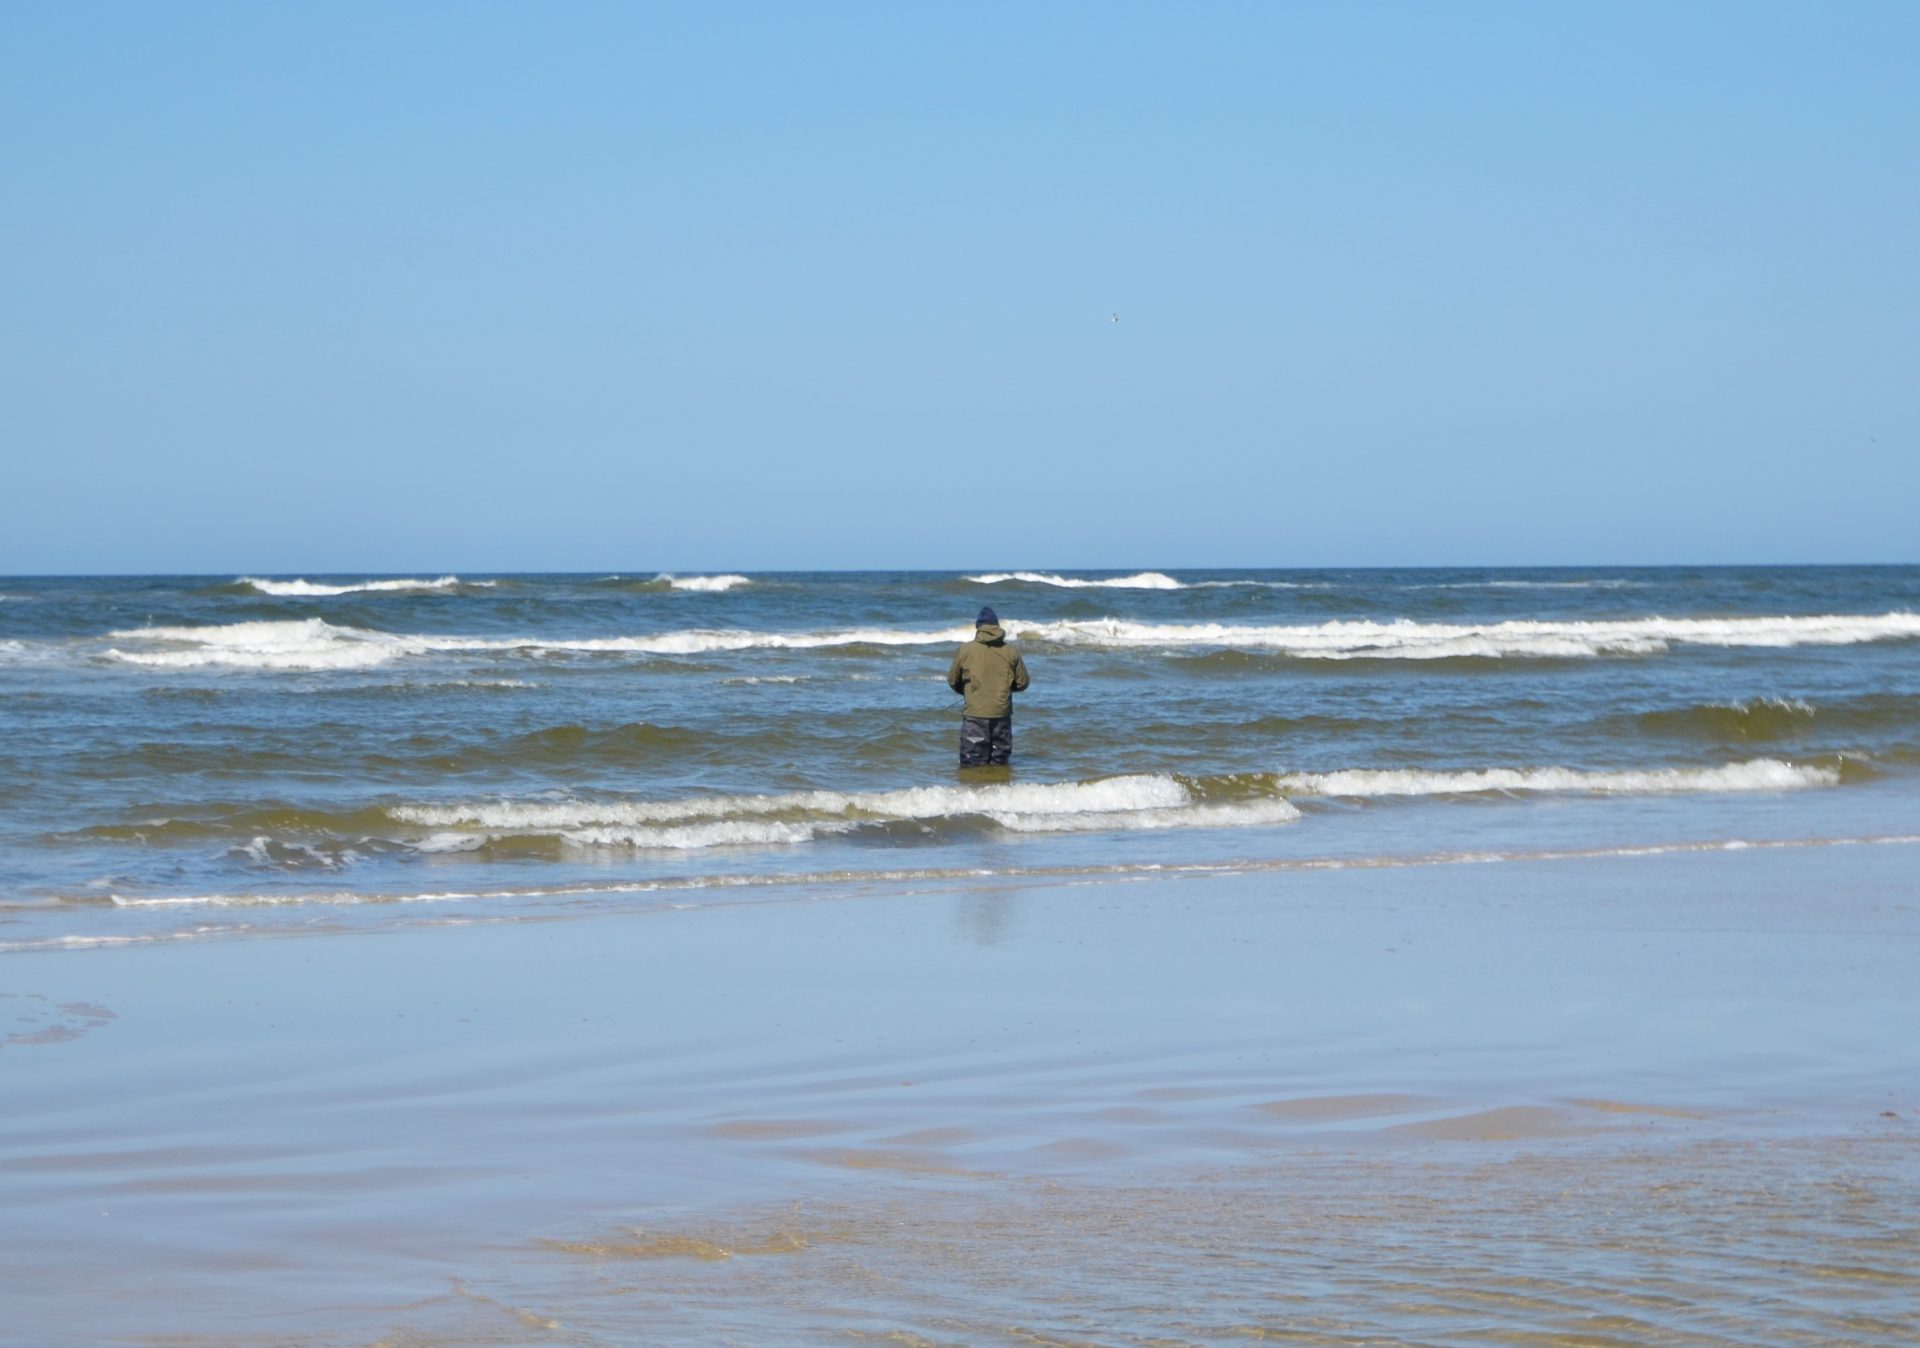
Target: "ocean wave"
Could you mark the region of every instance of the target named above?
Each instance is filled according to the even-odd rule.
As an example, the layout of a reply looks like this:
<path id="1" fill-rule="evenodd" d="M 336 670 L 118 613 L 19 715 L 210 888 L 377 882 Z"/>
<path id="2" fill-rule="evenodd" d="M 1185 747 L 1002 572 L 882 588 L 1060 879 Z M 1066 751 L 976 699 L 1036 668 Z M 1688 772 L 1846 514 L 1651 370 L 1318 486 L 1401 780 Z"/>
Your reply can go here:
<path id="1" fill-rule="evenodd" d="M 654 579 L 672 589 L 696 592 L 723 592 L 752 584 L 750 577 L 735 574 L 677 576 L 669 573 L 661 573 Z"/>
<path id="2" fill-rule="evenodd" d="M 963 581 L 979 584 L 1019 583 L 1077 589 L 1090 588 L 1142 590 L 1173 590 L 1230 588 L 1301 589 L 1334 589 L 1331 582 L 1301 582 L 1241 579 L 1182 582 L 1163 573 L 1150 571 L 1114 578 L 1077 578 L 1042 572 L 1020 571 L 964 576 Z"/>
<path id="3" fill-rule="evenodd" d="M 1238 827 L 1289 822 L 1300 817 L 1297 808 L 1275 795 L 1261 801 L 1211 802 L 1192 786 L 1169 775 L 1140 775 L 1047 784 L 991 784 L 977 787 L 937 786 L 868 792 L 806 791 L 759 795 L 731 795 L 660 801 L 510 801 L 390 807 L 394 820 L 438 830 L 467 829 L 494 841 L 506 836 L 553 835 L 569 843 L 590 847 L 691 848 L 748 843 L 795 843 L 871 825 L 981 818 L 1012 832 L 1111 831 L 1181 827 Z"/>
<path id="4" fill-rule="evenodd" d="M 1818 731 L 1830 734 L 1845 733 L 1870 736 L 1889 731 L 1920 731 L 1920 694 L 1876 693 L 1815 704 L 1804 699 L 1787 697 L 1757 697 L 1741 702 L 1697 704 L 1658 709 L 1612 719 L 1638 733 L 1703 740 L 1757 742 L 1794 738 Z"/>
<path id="5" fill-rule="evenodd" d="M 325 849 L 301 842 L 282 840 L 260 834 L 245 845 L 231 849 L 230 855 L 257 865 L 293 869 L 333 869 L 348 865 L 359 858 L 359 854 L 350 849 Z"/>
<path id="6" fill-rule="evenodd" d="M 1876 615 L 1780 616 L 1694 619 L 1653 617 L 1641 619 L 1578 621 L 1515 620 L 1480 624 L 1350 621 L 1274 626 L 1154 623 L 1116 619 L 1012 625 L 1017 635 L 1061 644 L 1143 648 L 1207 648 L 1264 651 L 1302 659 L 1592 658 L 1597 656 L 1659 654 L 1676 644 L 1724 647 L 1786 647 L 1800 645 L 1841 645 L 1920 636 L 1920 613 L 1890 612 Z"/>
<path id="7" fill-rule="evenodd" d="M 839 818 L 910 819 L 1004 811 L 1059 813 L 1180 807 L 1190 802 L 1189 790 L 1170 775 L 1142 774 L 1101 779 L 1046 784 L 1000 783 L 975 787 L 942 785 L 867 792 L 812 790 L 766 794 L 704 796 L 669 800 L 629 800 L 497 801 L 387 807 L 396 820 L 431 827 L 473 825 L 488 828 L 556 830 L 601 825 L 630 825 L 745 816 L 808 815 Z"/>
<path id="8" fill-rule="evenodd" d="M 1086 579 L 1065 577 L 1050 573 L 1021 571 L 1008 573 L 991 573 L 963 577 L 967 582 L 988 585 L 1014 582 L 1068 588 L 1098 588 L 1164 590 L 1186 589 L 1182 582 L 1159 572 L 1142 572 L 1123 577 Z"/>
<path id="9" fill-rule="evenodd" d="M 433 579 L 380 579 L 336 585 L 297 579 L 284 581 L 251 577 L 240 577 L 233 583 L 273 597 L 329 597 L 349 594 L 395 592 L 422 592 L 451 590 L 465 586 L 492 588 L 496 581 L 464 581 L 452 574 Z"/>
<path id="10" fill-rule="evenodd" d="M 365 629 L 338 627 L 316 618 L 303 620 L 263 621 L 209 626 L 140 628 L 110 633 L 110 639 L 150 642 L 164 649 L 135 650 L 107 649 L 108 659 L 151 668 L 232 668 L 288 671 L 371 668 L 420 648 L 411 639 Z"/>
<path id="11" fill-rule="evenodd" d="M 1541 658 L 1569 659 L 1665 653 L 1673 645 L 1776 648 L 1803 645 L 1842 645 L 1920 637 L 1920 613 L 1890 612 L 1882 614 L 1713 618 L 1652 618 L 1563 622 L 1519 620 L 1482 624 L 1346 621 L 1280 626 L 1156 623 L 1117 619 L 1005 623 L 1016 636 L 1060 645 L 1141 649 L 1223 649 L 1268 652 L 1292 658 L 1334 660 L 1374 659 Z M 111 633 L 109 639 L 150 643 L 155 649 L 109 649 L 108 658 L 150 667 L 220 667 L 301 670 L 366 668 L 409 655 L 444 653 L 611 653 L 676 655 L 752 650 L 955 644 L 972 638 L 970 626 L 924 630 L 878 627 L 812 632 L 700 629 L 604 638 L 480 637 L 393 634 L 310 619 L 193 627 L 149 627 Z"/>
<path id="12" fill-rule="evenodd" d="M 13 639 L 0 639 L 0 663 L 15 665 L 42 664 L 56 662 L 62 658 L 62 649 L 59 644 L 40 641 L 31 642 Z"/>
<path id="13" fill-rule="evenodd" d="M 1739 703 L 1716 703 L 1650 711 L 1632 718 L 1635 731 L 1657 735 L 1728 741 L 1767 741 L 1794 736 L 1814 728 L 1818 711 L 1813 705 L 1801 699 L 1762 697 Z"/>
<path id="14" fill-rule="evenodd" d="M 1447 771 L 1354 769 L 1323 773 L 1281 774 L 1275 784 L 1289 795 L 1362 798 L 1507 793 L 1654 794 L 1779 791 L 1839 785 L 1842 773 L 1835 767 L 1791 764 L 1777 759 L 1759 759 L 1719 766 L 1610 771 L 1595 771 L 1556 767 Z"/>
<path id="15" fill-rule="evenodd" d="M 562 839 L 577 846 L 650 850 L 691 850 L 729 846 L 770 846 L 806 843 L 826 832 L 845 832 L 851 825 L 763 820 L 724 819 L 695 823 L 638 827 L 602 827 L 567 831 Z"/>
<path id="16" fill-rule="evenodd" d="M 1093 832 L 1188 828 L 1236 828 L 1274 826 L 1301 819 L 1301 811 L 1289 801 L 1278 798 L 1214 803 L 1192 803 L 1178 809 L 1094 811 L 1067 815 L 1038 812 L 1007 812 L 988 815 L 1000 826 L 1015 832 Z"/>
<path id="17" fill-rule="evenodd" d="M 658 634 L 602 638 L 478 637 L 401 634 L 330 624 L 320 618 L 190 627 L 150 627 L 110 632 L 109 640 L 149 642 L 153 649 L 109 648 L 104 654 L 115 661 L 157 668 L 227 667 L 272 670 L 364 669 L 407 656 L 471 653 L 523 654 L 568 653 L 607 653 L 681 655 L 761 649 L 811 649 L 865 645 L 900 646 L 959 643 L 973 637 L 971 626 L 925 631 L 891 628 L 865 628 L 813 633 L 715 629 L 672 631 Z"/>
<path id="18" fill-rule="evenodd" d="M 547 835 L 576 845 L 687 848 L 744 843 L 795 843 L 883 822 L 936 822 L 979 817 L 1013 833 L 1115 832 L 1145 829 L 1264 827 L 1300 819 L 1293 797 L 1368 797 L 1530 793 L 1651 794 L 1775 791 L 1839 785 L 1839 768 L 1760 759 L 1709 767 L 1600 771 L 1550 767 L 1442 771 L 1353 769 L 1326 773 L 1280 773 L 1197 779 L 1150 773 L 1065 783 L 923 787 L 871 792 L 806 791 L 760 795 L 730 795 L 659 801 L 503 801 L 388 807 L 395 821 L 444 831 L 459 830 L 495 841 L 508 836 Z"/>

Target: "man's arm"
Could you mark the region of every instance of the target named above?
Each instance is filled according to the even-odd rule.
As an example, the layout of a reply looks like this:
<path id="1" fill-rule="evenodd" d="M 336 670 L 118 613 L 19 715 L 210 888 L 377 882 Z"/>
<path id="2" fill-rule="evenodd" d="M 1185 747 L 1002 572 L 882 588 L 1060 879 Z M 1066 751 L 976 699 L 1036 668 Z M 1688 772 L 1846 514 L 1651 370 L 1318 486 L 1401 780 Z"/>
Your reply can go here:
<path id="1" fill-rule="evenodd" d="M 1013 692 L 1023 692 L 1029 687 L 1030 681 L 1022 656 L 1016 651 L 1013 656 L 1012 665 L 1013 681 L 1011 687 Z"/>
<path id="2" fill-rule="evenodd" d="M 962 662 L 962 652 L 957 652 L 951 663 L 947 678 L 948 686 L 957 694 L 964 695 L 964 672 Z"/>

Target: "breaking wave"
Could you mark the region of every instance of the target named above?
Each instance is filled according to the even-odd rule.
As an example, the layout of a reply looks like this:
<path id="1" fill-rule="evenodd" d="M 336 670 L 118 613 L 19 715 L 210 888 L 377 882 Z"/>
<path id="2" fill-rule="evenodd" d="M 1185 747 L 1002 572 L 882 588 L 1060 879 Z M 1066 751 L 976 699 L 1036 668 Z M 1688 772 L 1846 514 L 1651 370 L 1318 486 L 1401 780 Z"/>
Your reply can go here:
<path id="1" fill-rule="evenodd" d="M 1559 767 L 1454 771 L 1392 770 L 1348 770 L 1315 774 L 1282 774 L 1275 779 L 1280 789 L 1292 795 L 1338 797 L 1390 797 L 1500 793 L 1654 794 L 1778 791 L 1839 785 L 1843 775 L 1837 767 L 1797 765 L 1776 759 L 1759 759 L 1719 766 L 1618 771 L 1587 771 Z"/>
<path id="2" fill-rule="evenodd" d="M 992 573 L 963 577 L 967 582 L 981 584 L 997 584 L 1013 582 L 1069 588 L 1094 588 L 1174 590 L 1186 587 L 1180 582 L 1160 572 L 1142 572 L 1123 577 L 1086 579 L 1065 577 L 1049 573 L 1022 571 L 1007 573 Z"/>
<path id="3" fill-rule="evenodd" d="M 1219 580 L 1183 582 L 1159 572 L 1148 571 L 1120 577 L 1102 578 L 1077 578 L 1042 572 L 1021 571 L 1006 573 L 990 573 L 962 577 L 965 581 L 978 584 L 1020 583 L 1077 589 L 1089 588 L 1145 590 L 1176 590 L 1250 587 L 1272 589 L 1303 589 L 1332 588 L 1328 583 L 1254 580 Z"/>
<path id="4" fill-rule="evenodd" d="M 1351 621 L 1272 626 L 1146 623 L 1119 619 L 1015 625 L 1016 635 L 1075 645 L 1151 648 L 1197 647 L 1262 651 L 1309 659 L 1590 658 L 1599 656 L 1660 654 L 1676 644 L 1724 647 L 1786 647 L 1800 645 L 1841 645 L 1920 636 L 1920 613 L 1891 612 L 1882 614 L 1680 619 L 1667 618 L 1579 621 L 1518 620 L 1475 624 Z"/>
<path id="5" fill-rule="evenodd" d="M 189 668 L 212 667 L 282 670 L 357 669 L 375 666 L 406 652 L 405 639 L 369 630 L 335 626 L 317 618 L 304 620 L 247 622 L 221 626 L 153 627 L 114 632 L 109 637 L 151 643 L 170 648 L 128 651 L 110 647 L 106 656 L 122 662 L 155 668 Z"/>
<path id="6" fill-rule="evenodd" d="M 327 597 L 359 593 L 444 591 L 463 587 L 490 588 L 496 584 L 491 581 L 464 581 L 452 574 L 433 579 L 388 579 L 363 581 L 337 585 L 308 581 L 303 579 L 279 580 L 245 577 L 238 578 L 233 584 L 273 597 Z"/>
<path id="7" fill-rule="evenodd" d="M 486 850 L 505 855 L 555 855 L 560 848 L 696 850 L 715 847 L 789 845 L 860 832 L 910 842 L 991 827 L 1019 834 L 1268 827 L 1299 820 L 1298 800 L 1317 797 L 1370 798 L 1562 793 L 1598 795 L 1780 791 L 1835 786 L 1848 778 L 1842 767 L 1759 759 L 1713 766 L 1604 770 L 1540 767 L 1449 771 L 1352 769 L 1321 773 L 1254 773 L 1203 777 L 1139 774 L 1066 782 L 930 786 L 871 791 L 810 790 L 655 799 L 500 798 L 465 802 L 389 804 L 331 813 L 282 805 L 229 808 L 84 829 L 86 837 L 161 846 L 214 838 L 240 839 L 251 856 L 270 844 L 304 851 L 268 853 L 277 862 L 339 855 L 342 848 L 448 853 Z"/>
<path id="8" fill-rule="evenodd" d="M 752 584 L 749 577 L 736 574 L 677 576 L 668 573 L 662 573 L 654 579 L 672 589 L 697 592 L 723 592 Z"/>
<path id="9" fill-rule="evenodd" d="M 956 627 L 932 631 L 879 628 L 810 633 L 737 630 L 689 630 L 646 635 L 601 638 L 487 637 L 404 635 L 330 624 L 319 618 L 192 627 L 152 627 L 113 632 L 109 639 L 150 643 L 148 649 L 109 648 L 108 659 L 155 668 L 227 667 L 272 670 L 364 669 L 404 657 L 445 653 L 545 654 L 550 653 L 620 653 L 646 655 L 678 655 L 757 649 L 812 649 L 863 645 L 898 646 L 955 643 L 972 638 L 973 628 Z"/>
<path id="10" fill-rule="evenodd" d="M 1046 784 L 998 784 L 975 787 L 938 786 L 855 793 L 820 790 L 760 795 L 730 795 L 663 801 L 522 801 L 393 807 L 387 812 L 399 822 L 440 830 L 459 829 L 491 843 L 507 836 L 556 836 L 565 842 L 583 846 L 682 849 L 722 845 L 798 843 L 867 826 L 980 818 L 1013 832 L 1101 831 L 1287 823 L 1299 817 L 1298 809 L 1276 794 L 1263 800 L 1209 801 L 1196 786 L 1167 775 L 1133 775 L 1089 781 Z M 448 835 L 441 833 L 435 845 L 446 849 Z"/>
<path id="11" fill-rule="evenodd" d="M 1881 614 L 1718 618 L 1652 618 L 1563 622 L 1521 620 L 1479 624 L 1349 621 L 1273 626 L 1161 623 L 1115 620 L 1004 623 L 1018 637 L 1069 646 L 1145 649 L 1228 649 L 1320 660 L 1506 658 L 1569 659 L 1665 653 L 1673 645 L 1780 648 L 1802 645 L 1843 645 L 1920 637 L 1920 614 L 1898 611 Z M 748 650 L 951 644 L 971 639 L 973 628 L 957 626 L 929 630 L 877 627 L 811 632 L 693 629 L 642 635 L 592 638 L 438 636 L 395 634 L 308 619 L 189 627 L 148 627 L 110 633 L 110 639 L 145 643 L 144 649 L 109 649 L 109 659 L 153 667 L 220 667 L 300 670 L 365 668 L 401 657 L 439 653 L 611 653 L 675 655 Z"/>

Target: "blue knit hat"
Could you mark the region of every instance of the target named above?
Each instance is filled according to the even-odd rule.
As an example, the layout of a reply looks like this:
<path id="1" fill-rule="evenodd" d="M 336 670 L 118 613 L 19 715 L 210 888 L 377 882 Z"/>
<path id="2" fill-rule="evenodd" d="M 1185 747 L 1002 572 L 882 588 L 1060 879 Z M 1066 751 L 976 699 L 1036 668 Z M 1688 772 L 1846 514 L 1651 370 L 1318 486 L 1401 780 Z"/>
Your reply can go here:
<path id="1" fill-rule="evenodd" d="M 983 606 L 979 612 L 975 626 L 998 625 L 999 619 L 991 606 Z"/>

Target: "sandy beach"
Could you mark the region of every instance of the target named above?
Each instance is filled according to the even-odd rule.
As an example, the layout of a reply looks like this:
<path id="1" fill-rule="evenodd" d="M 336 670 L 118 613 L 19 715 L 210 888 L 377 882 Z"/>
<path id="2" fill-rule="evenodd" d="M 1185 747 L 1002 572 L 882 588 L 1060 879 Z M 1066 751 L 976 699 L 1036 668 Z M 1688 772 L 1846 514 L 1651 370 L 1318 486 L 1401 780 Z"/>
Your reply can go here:
<path id="1" fill-rule="evenodd" d="M 1920 4 L 1452 5 L 209 4 L 14 4 L 0 46 L 7 208 L 0 221 L 0 1348 L 861 1348 L 1364 1348 L 1916 1348 L 1920 1343 L 1920 344 Z"/>
<path id="2" fill-rule="evenodd" d="M 7 957 L 0 1215 L 10 1342 L 218 1344 L 710 1343 L 1909 1342 L 1920 1297 L 1919 888 L 1910 844 L 1867 844 L 1100 882 L 803 888 L 621 916 L 18 954 Z"/>

